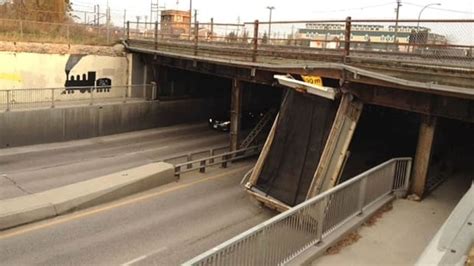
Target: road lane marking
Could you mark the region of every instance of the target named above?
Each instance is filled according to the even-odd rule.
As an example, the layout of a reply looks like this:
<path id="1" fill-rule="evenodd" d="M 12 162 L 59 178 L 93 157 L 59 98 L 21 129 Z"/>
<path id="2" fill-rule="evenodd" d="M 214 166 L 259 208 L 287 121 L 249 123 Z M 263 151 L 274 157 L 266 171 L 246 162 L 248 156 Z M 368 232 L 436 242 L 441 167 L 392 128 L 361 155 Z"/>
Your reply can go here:
<path id="1" fill-rule="evenodd" d="M 136 263 L 141 261 L 147 258 L 157 254 L 164 251 L 168 249 L 167 247 L 163 247 L 159 249 L 154 251 L 138 257 L 125 263 L 121 264 L 121 266 L 129 266 Z"/>
<path id="2" fill-rule="evenodd" d="M 66 223 L 66 222 L 93 215 L 94 214 L 103 212 L 109 210 L 128 205 L 145 200 L 160 196 L 168 193 L 187 188 L 200 183 L 234 174 L 243 170 L 244 169 L 248 169 L 252 166 L 246 165 L 232 170 L 227 171 L 223 173 L 212 176 L 207 177 L 185 184 L 148 194 L 122 201 L 110 204 L 99 208 L 88 210 L 74 214 L 69 215 L 64 217 L 58 216 L 59 218 L 49 222 L 41 224 L 35 225 L 8 233 L 0 233 L 0 240 L 24 234 L 30 232 L 35 231 L 55 225 Z"/>

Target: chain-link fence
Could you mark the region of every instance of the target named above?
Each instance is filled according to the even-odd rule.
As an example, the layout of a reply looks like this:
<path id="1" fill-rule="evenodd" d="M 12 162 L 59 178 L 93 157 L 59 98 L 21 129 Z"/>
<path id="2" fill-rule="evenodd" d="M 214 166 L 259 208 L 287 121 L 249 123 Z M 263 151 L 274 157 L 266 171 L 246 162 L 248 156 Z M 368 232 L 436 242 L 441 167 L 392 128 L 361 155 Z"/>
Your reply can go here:
<path id="1" fill-rule="evenodd" d="M 72 23 L 55 23 L 34 21 L 7 19 L 0 19 L 0 40 L 7 41 L 41 42 L 68 44 L 104 45 L 113 43 L 124 37 L 125 32 L 123 26 L 117 27 L 109 25 L 92 25 Z"/>
<path id="2" fill-rule="evenodd" d="M 254 61 L 264 61 L 278 57 L 289 59 L 312 60 L 323 57 L 325 61 L 348 62 L 352 59 L 367 58 L 399 62 L 407 62 L 446 66 L 455 66 L 473 68 L 474 32 L 474 20 L 353 20 L 349 18 L 344 20 L 302 21 L 248 22 L 241 24 L 233 24 L 219 23 L 213 21 L 204 23 L 143 23 L 127 22 L 127 39 L 155 42 L 155 48 L 165 51 L 168 49 L 181 50 L 188 53 L 190 48 L 194 54 L 206 55 L 212 52 L 211 48 L 219 47 L 213 51 L 226 56 L 237 56 L 241 58 L 250 58 Z M 172 48 L 159 43 L 172 42 L 176 44 Z"/>

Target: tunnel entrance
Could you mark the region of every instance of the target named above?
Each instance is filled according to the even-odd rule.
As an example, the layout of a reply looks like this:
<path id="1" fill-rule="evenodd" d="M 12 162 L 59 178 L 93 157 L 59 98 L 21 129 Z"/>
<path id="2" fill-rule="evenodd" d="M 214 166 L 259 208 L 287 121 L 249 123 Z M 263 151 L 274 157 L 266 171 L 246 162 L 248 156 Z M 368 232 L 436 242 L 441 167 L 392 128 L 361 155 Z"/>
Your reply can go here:
<path id="1" fill-rule="evenodd" d="M 341 183 L 367 170 L 395 157 L 414 157 L 416 151 L 420 119 L 418 114 L 379 106 L 366 104 L 364 108 L 351 143 L 349 147 L 349 151 L 346 158 L 346 163 L 338 182 Z"/>

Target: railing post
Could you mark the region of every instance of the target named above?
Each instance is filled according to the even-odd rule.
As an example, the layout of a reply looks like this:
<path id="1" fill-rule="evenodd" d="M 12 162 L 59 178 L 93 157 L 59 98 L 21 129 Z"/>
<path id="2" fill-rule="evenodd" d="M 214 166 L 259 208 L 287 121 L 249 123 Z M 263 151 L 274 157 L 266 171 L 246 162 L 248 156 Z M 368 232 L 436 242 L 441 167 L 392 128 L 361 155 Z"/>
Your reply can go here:
<path id="1" fill-rule="evenodd" d="M 94 103 L 94 94 L 93 96 L 94 89 L 96 86 L 94 83 L 94 87 L 90 87 L 90 105 L 92 106 Z"/>
<path id="2" fill-rule="evenodd" d="M 55 89 L 53 89 L 55 88 L 51 89 L 51 108 L 55 108 L 55 97 L 54 93 Z"/>
<path id="3" fill-rule="evenodd" d="M 258 35 L 259 21 L 257 20 L 255 20 L 254 24 L 254 28 L 253 45 L 252 62 L 256 62 L 257 57 L 258 43 Z"/>
<path id="4" fill-rule="evenodd" d="M 367 178 L 369 177 L 364 177 L 360 182 L 360 186 L 358 198 L 358 205 L 359 215 L 363 213 L 363 210 L 365 201 L 367 184 Z"/>
<path id="5" fill-rule="evenodd" d="M 128 41 L 130 38 L 130 21 L 127 21 L 126 24 L 126 35 Z"/>
<path id="6" fill-rule="evenodd" d="M 11 99 L 10 90 L 6 90 L 6 111 L 10 111 L 11 107 L 10 105 Z"/>
<path id="7" fill-rule="evenodd" d="M 346 61 L 346 57 L 349 56 L 350 52 L 351 31 L 351 17 L 347 17 L 346 20 L 345 29 L 345 33 L 344 52 L 344 61 Z"/>
<path id="8" fill-rule="evenodd" d="M 316 238 L 318 239 L 318 243 L 321 243 L 323 240 L 323 234 L 325 218 L 325 214 L 328 202 L 328 198 L 329 196 L 325 197 L 321 200 L 319 207 L 317 211 L 317 216 L 316 218 L 318 222 L 317 224 L 316 233 Z"/>
<path id="9" fill-rule="evenodd" d="M 412 167 L 412 160 L 408 160 L 405 174 L 404 187 L 405 193 L 407 193 L 409 189 L 410 183 L 410 179 Z"/>
<path id="10" fill-rule="evenodd" d="M 158 21 L 155 21 L 155 32 L 154 36 L 155 46 L 155 50 L 159 49 L 158 48 Z"/>
<path id="11" fill-rule="evenodd" d="M 128 86 L 124 86 L 124 89 L 122 93 L 123 94 L 122 97 L 122 102 L 125 103 L 126 103 L 126 97 Z M 133 89 L 133 85 L 129 88 L 132 89 Z"/>
<path id="12" fill-rule="evenodd" d="M 198 53 L 197 48 L 198 50 L 198 44 L 199 28 L 199 22 L 196 21 L 195 24 L 195 29 L 194 34 L 195 32 L 194 41 L 194 54 L 196 57 Z"/>

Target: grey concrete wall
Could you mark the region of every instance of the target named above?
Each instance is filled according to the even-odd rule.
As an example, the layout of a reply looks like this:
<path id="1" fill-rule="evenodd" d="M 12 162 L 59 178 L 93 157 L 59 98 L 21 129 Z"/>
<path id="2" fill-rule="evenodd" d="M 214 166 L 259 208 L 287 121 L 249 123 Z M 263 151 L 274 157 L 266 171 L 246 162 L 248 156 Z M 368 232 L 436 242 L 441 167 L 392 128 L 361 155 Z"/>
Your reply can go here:
<path id="1" fill-rule="evenodd" d="M 75 107 L 25 111 L 15 111 L 0 113 L 0 148 L 73 140 L 146 129 L 182 123 L 206 121 L 213 105 L 211 99 L 193 99 L 167 102 L 148 102 Z"/>

